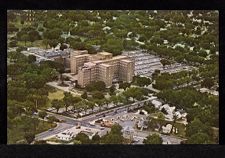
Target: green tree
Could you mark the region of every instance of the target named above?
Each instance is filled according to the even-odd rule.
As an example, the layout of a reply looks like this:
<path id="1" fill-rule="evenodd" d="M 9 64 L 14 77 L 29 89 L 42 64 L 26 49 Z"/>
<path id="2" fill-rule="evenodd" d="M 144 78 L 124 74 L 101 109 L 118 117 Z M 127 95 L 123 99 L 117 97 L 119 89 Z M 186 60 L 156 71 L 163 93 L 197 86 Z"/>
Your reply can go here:
<path id="1" fill-rule="evenodd" d="M 73 97 L 71 93 L 69 92 L 64 92 L 64 98 L 63 99 L 66 110 L 66 112 L 68 107 L 73 105 Z"/>
<path id="2" fill-rule="evenodd" d="M 210 144 L 211 142 L 208 135 L 205 133 L 199 132 L 194 134 L 189 138 L 188 139 L 187 144 Z"/>
<path id="3" fill-rule="evenodd" d="M 100 142 L 104 144 L 122 144 L 124 139 L 122 135 L 122 127 L 118 124 L 116 124 L 111 127 L 111 131 L 107 134 L 103 136 Z"/>
<path id="4" fill-rule="evenodd" d="M 121 88 L 125 90 L 126 90 L 126 88 L 130 87 L 131 84 L 126 82 L 123 82 L 119 84 L 119 88 L 121 89 Z"/>
<path id="5" fill-rule="evenodd" d="M 86 86 L 86 90 L 90 92 L 91 91 L 104 91 L 106 87 L 105 83 L 102 81 L 94 81 L 90 83 Z"/>
<path id="6" fill-rule="evenodd" d="M 33 133 L 25 133 L 24 137 L 28 144 L 30 144 L 34 141 L 35 137 L 35 134 Z"/>
<path id="7" fill-rule="evenodd" d="M 47 116 L 47 113 L 44 111 L 40 111 L 38 114 L 39 117 L 43 119 Z"/>
<path id="8" fill-rule="evenodd" d="M 204 133 L 208 133 L 209 131 L 206 125 L 201 122 L 198 118 L 195 118 L 192 122 L 187 125 L 186 131 L 186 135 L 189 137 L 190 137 L 195 134 L 200 132 Z"/>
<path id="9" fill-rule="evenodd" d="M 210 78 L 205 78 L 201 83 L 202 88 L 203 87 L 210 88 L 214 85 L 214 80 Z"/>
<path id="10" fill-rule="evenodd" d="M 150 136 L 146 137 L 146 139 L 144 139 L 143 143 L 146 144 L 162 144 L 163 141 L 161 137 L 157 134 L 151 134 L 153 135 L 148 135 Z"/>
<path id="11" fill-rule="evenodd" d="M 58 113 L 59 109 L 63 107 L 63 101 L 62 100 L 54 99 L 53 99 L 51 103 L 52 107 L 55 108 L 57 113 Z"/>
<path id="12" fill-rule="evenodd" d="M 25 34 L 21 36 L 21 40 L 25 42 L 25 46 L 26 46 L 26 42 L 29 40 L 29 36 L 26 34 Z"/>
<path id="13" fill-rule="evenodd" d="M 47 39 L 43 39 L 42 41 L 43 45 L 45 45 L 46 50 L 47 49 L 49 44 L 49 40 Z"/>
<path id="14" fill-rule="evenodd" d="M 95 91 L 92 93 L 92 97 L 95 99 L 104 99 L 105 98 L 103 93 L 99 91 Z"/>
<path id="15" fill-rule="evenodd" d="M 50 116 L 49 115 L 48 120 L 50 123 L 56 122 L 59 122 L 59 118 L 58 120 L 55 116 Z"/>
<path id="16" fill-rule="evenodd" d="M 81 96 L 81 98 L 86 99 L 87 99 L 88 95 L 87 97 L 87 92 L 85 90 L 84 92 Z"/>
<path id="17" fill-rule="evenodd" d="M 82 133 L 78 133 L 75 138 L 75 140 L 79 141 L 83 144 L 90 144 L 91 143 L 89 138 L 86 134 Z"/>
<path id="18" fill-rule="evenodd" d="M 134 83 L 135 83 L 139 86 L 144 87 L 142 86 L 147 86 L 151 84 L 151 79 L 146 77 L 135 76 L 134 79 Z"/>
<path id="19" fill-rule="evenodd" d="M 171 63 L 169 60 L 165 59 L 161 59 L 160 61 L 163 66 L 164 69 L 166 65 L 170 65 Z"/>
<path id="20" fill-rule="evenodd" d="M 28 62 L 30 63 L 34 63 L 36 60 L 36 56 L 32 55 L 29 55 L 28 58 Z"/>
<path id="21" fill-rule="evenodd" d="M 113 85 L 109 88 L 110 94 L 111 95 L 113 95 L 115 90 L 116 90 L 115 85 Z"/>
<path id="22" fill-rule="evenodd" d="M 121 39 L 117 38 L 111 38 L 107 39 L 107 40 L 104 46 L 103 47 L 104 50 L 109 52 L 113 53 L 114 56 L 119 55 L 120 55 L 123 49 L 123 41 Z"/>
<path id="23" fill-rule="evenodd" d="M 157 115 L 157 119 L 158 117 L 157 121 L 159 122 L 160 126 L 159 131 L 161 131 L 163 124 L 163 123 L 165 119 L 165 117 L 163 113 L 162 112 L 158 112 Z"/>
<path id="24" fill-rule="evenodd" d="M 97 134 L 95 134 L 92 138 L 92 143 L 97 144 L 101 143 L 100 142 L 100 138 L 101 139 L 99 135 Z"/>

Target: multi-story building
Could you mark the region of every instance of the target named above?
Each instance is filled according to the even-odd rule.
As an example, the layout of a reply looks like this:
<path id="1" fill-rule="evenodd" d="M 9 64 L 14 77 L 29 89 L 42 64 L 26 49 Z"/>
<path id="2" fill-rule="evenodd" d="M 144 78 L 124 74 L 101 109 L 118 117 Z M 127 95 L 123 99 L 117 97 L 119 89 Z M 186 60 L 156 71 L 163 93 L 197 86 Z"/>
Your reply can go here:
<path id="1" fill-rule="evenodd" d="M 100 52 L 94 55 L 86 54 L 89 52 L 85 51 L 76 51 L 70 54 L 70 63 L 71 73 L 79 75 L 78 76 L 78 83 L 81 87 L 85 87 L 88 84 L 93 81 L 104 81 L 107 87 L 111 86 L 113 82 L 123 81 L 126 82 L 131 82 L 133 78 L 134 74 L 134 60 L 131 58 L 127 56 L 121 56 L 123 55 L 113 57 L 111 53 L 105 52 Z"/>
<path id="2" fill-rule="evenodd" d="M 88 58 L 89 56 L 88 51 L 84 50 L 85 51 L 75 51 L 70 54 L 70 63 L 71 73 L 76 74 L 78 73 L 78 68 L 84 65 L 85 62 L 88 62 Z"/>

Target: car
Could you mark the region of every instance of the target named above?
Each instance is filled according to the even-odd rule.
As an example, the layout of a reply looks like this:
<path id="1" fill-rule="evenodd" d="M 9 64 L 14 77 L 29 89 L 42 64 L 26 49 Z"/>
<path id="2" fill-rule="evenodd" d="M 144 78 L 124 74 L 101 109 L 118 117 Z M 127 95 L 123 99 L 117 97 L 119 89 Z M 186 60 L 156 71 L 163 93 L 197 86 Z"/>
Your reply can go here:
<path id="1" fill-rule="evenodd" d="M 52 128 L 47 131 L 53 131 L 55 129 Z"/>
<path id="2" fill-rule="evenodd" d="M 95 127 L 95 125 L 90 123 L 88 125 L 91 127 Z"/>

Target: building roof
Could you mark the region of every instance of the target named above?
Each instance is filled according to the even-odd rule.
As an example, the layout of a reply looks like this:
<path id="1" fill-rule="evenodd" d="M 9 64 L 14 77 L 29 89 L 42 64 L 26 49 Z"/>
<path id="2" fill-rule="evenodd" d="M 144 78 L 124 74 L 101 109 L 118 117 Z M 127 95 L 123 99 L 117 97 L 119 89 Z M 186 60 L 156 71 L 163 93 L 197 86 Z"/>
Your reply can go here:
<path id="1" fill-rule="evenodd" d="M 96 54 L 107 55 L 112 55 L 112 53 L 106 52 L 99 52 Z"/>
<path id="2" fill-rule="evenodd" d="M 131 62 L 133 61 L 126 59 L 124 59 L 120 61 L 131 63 L 129 62 Z"/>
<path id="3" fill-rule="evenodd" d="M 89 54 L 82 54 L 80 55 L 76 55 L 75 57 L 77 58 L 82 57 L 89 56 Z"/>
<path id="4" fill-rule="evenodd" d="M 119 55 L 118 56 L 114 56 L 111 60 L 116 59 L 120 59 L 127 58 L 129 56 Z"/>
<path id="5" fill-rule="evenodd" d="M 96 64 L 92 62 L 87 62 L 83 64 L 85 65 L 83 66 L 92 67 L 96 65 Z"/>
<path id="6" fill-rule="evenodd" d="M 113 66 L 111 65 L 102 63 L 103 64 L 99 64 L 102 66 L 107 67 Z"/>

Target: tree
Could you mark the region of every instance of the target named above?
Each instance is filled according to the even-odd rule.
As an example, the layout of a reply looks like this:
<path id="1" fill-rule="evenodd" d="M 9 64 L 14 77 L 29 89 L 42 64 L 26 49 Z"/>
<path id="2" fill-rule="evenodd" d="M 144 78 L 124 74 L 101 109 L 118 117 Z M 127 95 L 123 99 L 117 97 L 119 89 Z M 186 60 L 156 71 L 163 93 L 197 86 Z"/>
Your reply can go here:
<path id="1" fill-rule="evenodd" d="M 73 140 L 73 143 L 76 144 L 83 144 L 81 142 L 77 140 Z"/>
<path id="2" fill-rule="evenodd" d="M 26 42 L 29 40 L 29 36 L 27 34 L 23 34 L 21 37 L 21 41 L 22 39 L 25 43 L 25 47 L 26 46 Z"/>
<path id="3" fill-rule="evenodd" d="M 103 44 L 103 49 L 106 51 L 113 53 L 114 56 L 119 55 L 120 55 L 123 49 L 123 40 L 122 40 L 119 38 L 108 38 L 106 42 L 104 46 Z"/>
<path id="4" fill-rule="evenodd" d="M 120 130 L 122 130 L 122 126 L 118 125 L 120 124 L 116 124 L 112 126 L 111 129 L 111 133 L 113 134 L 122 135 L 122 131 Z"/>
<path id="5" fill-rule="evenodd" d="M 59 122 L 59 118 L 58 120 L 55 116 L 49 116 L 48 119 L 48 121 L 52 123 L 55 122 Z"/>
<path id="6" fill-rule="evenodd" d="M 115 104 L 117 107 L 118 102 L 119 104 L 118 96 L 114 95 L 113 94 L 110 98 L 110 101 L 114 102 L 112 103 Z"/>
<path id="7" fill-rule="evenodd" d="M 104 91 L 106 87 L 105 82 L 101 81 L 94 81 L 90 83 L 86 86 L 86 90 L 89 91 Z"/>
<path id="8" fill-rule="evenodd" d="M 17 45 L 17 41 L 13 40 L 14 41 L 9 42 L 9 47 L 16 47 Z"/>
<path id="9" fill-rule="evenodd" d="M 87 97 L 87 92 L 85 90 L 84 92 L 81 96 L 81 98 L 86 99 L 87 99 L 88 95 Z"/>
<path id="10" fill-rule="evenodd" d="M 46 82 L 42 75 L 39 75 L 35 73 L 27 72 L 28 73 L 24 73 L 24 79 L 26 82 L 26 87 L 29 88 L 34 88 L 38 89 L 44 87 L 44 86 Z"/>
<path id="11" fill-rule="evenodd" d="M 59 38 L 61 34 L 61 30 L 57 28 L 54 29 L 48 30 L 47 30 L 43 33 L 43 37 L 50 40 L 56 39 L 60 39 Z"/>
<path id="12" fill-rule="evenodd" d="M 214 83 L 213 79 L 209 78 L 205 78 L 201 83 L 202 88 L 203 87 L 210 88 L 214 85 Z"/>
<path id="13" fill-rule="evenodd" d="M 44 111 L 40 111 L 38 114 L 39 117 L 43 119 L 47 116 L 47 113 Z"/>
<path id="14" fill-rule="evenodd" d="M 177 120 L 178 119 L 176 114 L 175 113 L 174 111 L 173 114 L 173 120 L 172 127 L 170 133 L 173 133 L 174 126 Z"/>
<path id="15" fill-rule="evenodd" d="M 58 40 L 54 39 L 52 40 L 48 40 L 48 45 L 53 48 L 55 48 L 58 44 Z"/>
<path id="16" fill-rule="evenodd" d="M 166 65 L 170 65 L 171 63 L 169 60 L 165 59 L 161 59 L 160 61 L 163 66 L 164 69 Z"/>
<path id="17" fill-rule="evenodd" d="M 187 144 L 209 144 L 210 142 L 209 136 L 205 133 L 199 132 L 194 134 L 189 138 L 188 139 Z"/>
<path id="18" fill-rule="evenodd" d="M 25 98 L 28 98 L 26 99 L 30 101 L 35 105 L 35 109 L 37 109 L 41 107 L 42 105 L 42 107 L 46 104 L 41 104 L 41 101 L 43 103 L 47 103 L 47 98 L 46 97 L 48 96 L 44 96 L 37 94 L 30 94 Z"/>
<path id="19" fill-rule="evenodd" d="M 42 42 L 45 46 L 46 50 L 47 49 L 49 44 L 49 40 L 47 39 L 43 39 Z"/>
<path id="20" fill-rule="evenodd" d="M 116 89 L 115 86 L 116 85 L 112 85 L 109 89 L 110 93 L 110 95 L 112 95 Z"/>
<path id="21" fill-rule="evenodd" d="M 92 97 L 95 99 L 101 99 L 105 98 L 103 93 L 99 91 L 95 91 L 92 93 Z"/>
<path id="22" fill-rule="evenodd" d="M 25 133 L 24 137 L 28 144 L 30 144 L 34 141 L 35 137 L 35 134 L 33 133 Z"/>
<path id="23" fill-rule="evenodd" d="M 146 139 L 144 139 L 143 143 L 146 144 L 162 144 L 163 141 L 161 137 L 157 134 L 151 134 L 153 135 L 148 135 L 150 136 L 146 137 Z"/>
<path id="24" fill-rule="evenodd" d="M 123 136 L 122 136 L 115 134 L 109 133 L 111 134 L 105 134 L 107 135 L 103 136 L 100 142 L 104 144 L 122 144 L 123 142 L 123 138 L 124 140 Z"/>
<path id="25" fill-rule="evenodd" d="M 146 77 L 135 76 L 134 79 L 134 83 L 135 83 L 139 86 L 144 87 L 142 86 L 147 86 L 151 84 L 151 79 Z"/>
<path id="26" fill-rule="evenodd" d="M 42 39 L 41 38 L 38 31 L 34 30 L 32 30 L 28 32 L 29 40 L 30 42 L 34 42 L 36 40 Z"/>
<path id="27" fill-rule="evenodd" d="M 29 55 L 28 58 L 28 62 L 30 63 L 34 63 L 36 60 L 36 56 L 32 55 Z"/>
<path id="28" fill-rule="evenodd" d="M 53 99 L 51 103 L 52 107 L 53 107 L 58 111 L 56 111 L 58 114 L 59 109 L 63 107 L 63 102 L 62 101 L 57 99 Z"/>
<path id="29" fill-rule="evenodd" d="M 100 137 L 98 134 L 95 134 L 92 138 L 92 142 L 95 144 L 99 144 L 101 138 Z"/>
<path id="30" fill-rule="evenodd" d="M 195 134 L 200 132 L 204 133 L 208 133 L 209 131 L 206 125 L 201 122 L 198 118 L 195 118 L 192 122 L 187 125 L 186 131 L 186 135 L 189 137 L 190 137 Z"/>
<path id="31" fill-rule="evenodd" d="M 78 133 L 75 138 L 75 140 L 79 141 L 83 144 L 90 144 L 90 140 L 88 136 L 86 134 L 82 133 Z"/>
<path id="32" fill-rule="evenodd" d="M 34 144 L 39 144 L 39 145 L 43 144 L 47 144 L 47 141 L 45 140 L 37 140 L 39 141 L 35 141 Z"/>
<path id="33" fill-rule="evenodd" d="M 111 127 L 111 131 L 107 134 L 102 137 L 101 142 L 101 143 L 106 144 L 122 144 L 124 139 L 122 135 L 122 128 L 119 124 L 115 124 Z"/>
<path id="34" fill-rule="evenodd" d="M 88 104 L 88 107 L 92 109 L 92 113 L 95 106 L 95 103 L 91 101 L 90 101 L 86 104 Z"/>
<path id="35" fill-rule="evenodd" d="M 119 86 L 120 90 L 122 87 L 122 89 L 126 90 L 126 88 L 130 87 L 131 84 L 126 82 L 122 82 L 124 83 L 120 83 Z"/>
<path id="36" fill-rule="evenodd" d="M 165 117 L 163 113 L 162 112 L 158 112 L 157 115 L 158 121 L 160 125 L 160 127 L 159 131 L 161 131 L 163 124 L 163 123 L 165 119 Z"/>
<path id="37" fill-rule="evenodd" d="M 73 97 L 71 93 L 69 92 L 64 92 L 64 98 L 63 99 L 66 110 L 66 112 L 68 107 L 73 105 Z"/>

